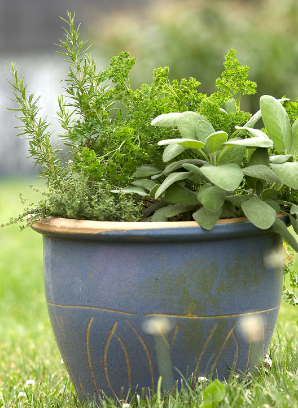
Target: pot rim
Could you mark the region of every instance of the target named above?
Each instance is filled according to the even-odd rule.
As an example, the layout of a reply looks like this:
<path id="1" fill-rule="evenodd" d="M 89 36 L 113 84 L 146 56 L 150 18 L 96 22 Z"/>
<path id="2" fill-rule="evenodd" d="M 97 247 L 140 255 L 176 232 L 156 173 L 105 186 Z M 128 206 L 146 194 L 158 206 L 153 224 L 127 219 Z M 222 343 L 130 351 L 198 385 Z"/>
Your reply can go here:
<path id="1" fill-rule="evenodd" d="M 50 233 L 73 234 L 81 234 L 85 235 L 116 231 L 128 231 L 151 230 L 179 228 L 201 228 L 199 224 L 195 221 L 153 222 L 126 222 L 104 221 L 84 220 L 50 217 L 45 218 L 32 224 L 32 228 L 37 232 L 44 234 Z M 215 225 L 221 225 L 243 223 L 251 223 L 246 217 L 238 217 L 240 218 L 220 219 Z"/>
<path id="2" fill-rule="evenodd" d="M 48 217 L 35 223 L 31 226 L 33 230 L 44 235 L 60 238 L 74 239 L 101 240 L 109 239 L 109 237 L 113 240 L 123 240 L 135 238 L 157 239 L 176 240 L 179 238 L 186 240 L 191 239 L 200 240 L 204 240 L 207 236 L 211 239 L 224 239 L 230 236 L 256 235 L 272 233 L 274 228 L 264 229 L 260 229 L 251 223 L 248 219 L 243 217 L 219 220 L 211 230 L 207 230 L 203 228 L 195 221 L 155 222 L 124 222 L 102 221 L 83 220 Z M 283 218 L 286 223 L 286 215 L 280 213 L 276 217 Z"/>

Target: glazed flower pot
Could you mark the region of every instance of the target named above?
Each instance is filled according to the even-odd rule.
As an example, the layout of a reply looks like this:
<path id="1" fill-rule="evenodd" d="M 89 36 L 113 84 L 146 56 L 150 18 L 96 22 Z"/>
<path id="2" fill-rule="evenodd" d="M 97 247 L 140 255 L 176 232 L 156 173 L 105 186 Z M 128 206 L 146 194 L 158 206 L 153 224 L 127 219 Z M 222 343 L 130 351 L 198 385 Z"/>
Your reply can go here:
<path id="1" fill-rule="evenodd" d="M 211 230 L 207 231 L 198 226 L 196 222 L 123 223 L 83 221 L 49 218 L 33 225 L 34 230 L 44 235 L 44 265 L 46 298 L 51 322 L 60 351 L 73 384 L 80 399 L 91 398 L 102 392 L 111 397 L 120 397 L 143 387 L 154 389 L 161 373 L 168 388 L 182 376 L 195 378 L 212 374 L 221 379 L 228 378 L 230 371 L 243 372 L 254 369 L 266 353 L 278 315 L 282 290 L 282 239 L 272 230 L 260 230 L 245 219 L 221 221 Z"/>

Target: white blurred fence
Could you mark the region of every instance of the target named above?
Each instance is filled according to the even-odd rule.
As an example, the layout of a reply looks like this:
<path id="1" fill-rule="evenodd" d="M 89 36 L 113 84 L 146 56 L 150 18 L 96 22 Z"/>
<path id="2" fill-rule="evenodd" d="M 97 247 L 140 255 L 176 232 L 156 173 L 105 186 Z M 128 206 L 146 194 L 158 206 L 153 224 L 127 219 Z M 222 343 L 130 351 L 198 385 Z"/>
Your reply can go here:
<path id="1" fill-rule="evenodd" d="M 9 67 L 10 62 L 15 62 L 21 75 L 25 74 L 25 83 L 28 84 L 28 91 L 31 93 L 35 92 L 36 96 L 41 95 L 39 106 L 42 107 L 39 115 L 43 118 L 47 116 L 52 125 L 49 129 L 55 133 L 60 130 L 59 125 L 55 118 L 58 105 L 56 96 L 62 93 L 62 86 L 61 82 L 64 65 L 58 55 L 52 53 L 48 55 L 27 54 L 23 56 L 17 55 L 9 55 L 0 57 L 0 121 L 1 125 L 0 134 L 0 174 L 16 172 L 29 172 L 32 168 L 32 161 L 27 158 L 28 154 L 28 141 L 16 136 L 20 131 L 14 128 L 22 123 L 15 116 L 15 112 L 9 110 L 6 108 L 12 108 L 17 106 L 9 99 L 13 97 L 11 85 L 7 82 L 7 78 L 12 78 L 9 72 L 5 67 Z"/>

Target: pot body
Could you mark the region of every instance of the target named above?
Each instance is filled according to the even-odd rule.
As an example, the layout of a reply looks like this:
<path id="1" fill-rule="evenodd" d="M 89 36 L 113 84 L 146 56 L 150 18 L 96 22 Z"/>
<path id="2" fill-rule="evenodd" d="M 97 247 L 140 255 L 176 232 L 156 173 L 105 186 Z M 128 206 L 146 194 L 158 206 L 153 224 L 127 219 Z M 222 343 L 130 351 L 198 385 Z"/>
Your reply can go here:
<path id="1" fill-rule="evenodd" d="M 282 290 L 282 239 L 271 230 L 259 230 L 249 222 L 218 224 L 211 231 L 207 231 L 192 223 L 189 227 L 173 222 L 170 228 L 161 225 L 157 228 L 149 224 L 138 230 L 138 223 L 133 223 L 134 229 L 115 230 L 111 228 L 98 229 L 87 235 L 84 230 L 45 227 L 41 222 L 32 227 L 44 235 L 44 266 L 46 298 L 51 322 L 60 351 L 78 396 L 82 399 L 103 393 L 111 397 L 124 398 L 129 390 L 140 392 L 142 387 L 154 389 L 161 373 L 167 388 L 182 377 L 213 375 L 223 379 L 229 376 L 230 371 L 245 372 L 254 368 L 266 353 L 278 315 Z M 47 222 L 54 224 L 57 220 L 53 219 Z"/>

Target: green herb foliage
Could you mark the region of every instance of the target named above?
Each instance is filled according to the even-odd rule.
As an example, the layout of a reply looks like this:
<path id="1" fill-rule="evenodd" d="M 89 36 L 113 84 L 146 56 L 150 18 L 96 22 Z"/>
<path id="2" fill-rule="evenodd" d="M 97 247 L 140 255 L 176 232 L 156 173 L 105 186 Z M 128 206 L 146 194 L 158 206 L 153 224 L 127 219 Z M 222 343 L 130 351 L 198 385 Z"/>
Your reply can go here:
<path id="1" fill-rule="evenodd" d="M 152 85 L 144 84 L 138 89 L 134 90 L 130 87 L 129 75 L 136 61 L 126 51 L 112 58 L 109 67 L 102 71 L 97 71 L 96 64 L 89 53 L 87 43 L 79 39 L 79 27 L 75 28 L 74 17 L 69 12 L 65 30 L 65 40 L 59 42 L 59 52 L 69 64 L 69 71 L 64 79 L 65 91 L 58 99 L 59 104 L 58 119 L 64 132 L 61 136 L 64 143 L 69 149 L 67 160 L 62 160 L 58 146 L 52 144 L 47 121 L 39 118 L 38 98 L 28 92 L 23 78 L 19 78 L 15 64 L 10 65 L 13 78 L 11 83 L 16 101 L 20 107 L 16 110 L 22 123 L 20 135 L 28 137 L 30 146 L 29 152 L 35 163 L 43 166 L 39 175 L 46 178 L 49 190 L 37 206 L 31 206 L 15 220 L 25 218 L 29 212 L 33 213 L 39 218 L 50 216 L 85 219 L 113 219 L 120 206 L 127 207 L 127 211 L 120 211 L 121 217 L 116 216 L 117 220 L 137 220 L 138 210 L 132 211 L 131 206 L 134 202 L 138 209 L 137 198 L 116 196 L 110 190 L 127 186 L 133 179 L 132 175 L 138 166 L 147 163 L 158 167 L 162 166 L 161 154 L 163 148 L 157 143 L 162 139 L 172 139 L 177 134 L 177 130 L 167 127 L 152 127 L 150 123 L 155 117 L 175 111 L 181 113 L 186 111 L 196 114 L 205 115 L 216 131 L 232 133 L 237 125 L 241 126 L 250 118 L 250 114 L 242 111 L 231 99 L 235 91 L 243 94 L 253 92 L 255 85 L 244 78 L 248 70 L 240 66 L 235 57 L 235 50 L 230 50 L 226 58 L 225 69 L 218 83 L 219 91 L 209 96 L 198 92 L 199 82 L 193 78 L 169 81 L 169 67 L 154 69 Z M 181 123 L 183 128 L 187 129 L 187 123 Z M 168 161 L 176 156 L 170 153 Z M 106 208 L 101 203 L 104 197 Z M 185 148 L 180 146 L 181 153 Z M 230 87 L 235 82 L 236 86 Z"/>

